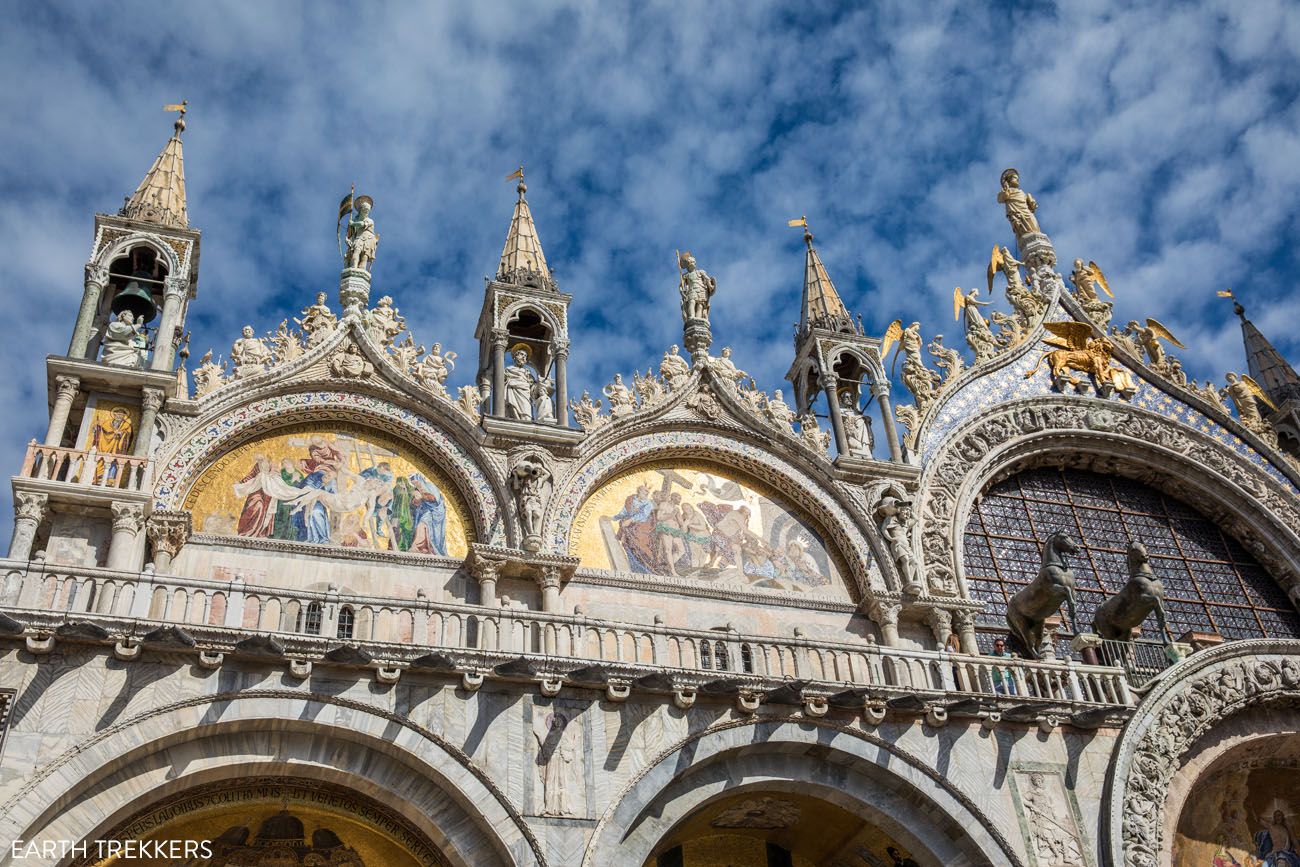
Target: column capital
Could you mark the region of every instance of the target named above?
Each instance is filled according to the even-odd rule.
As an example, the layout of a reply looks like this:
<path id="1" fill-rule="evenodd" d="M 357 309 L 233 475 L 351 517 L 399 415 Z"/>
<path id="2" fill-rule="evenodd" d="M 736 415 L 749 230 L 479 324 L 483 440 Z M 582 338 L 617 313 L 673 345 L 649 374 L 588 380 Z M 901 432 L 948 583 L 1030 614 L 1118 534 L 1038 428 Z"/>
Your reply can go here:
<path id="1" fill-rule="evenodd" d="M 188 279 L 184 277 L 176 277 L 170 276 L 164 279 L 164 290 L 165 296 L 172 297 L 182 297 L 187 294 L 189 285 Z"/>
<path id="2" fill-rule="evenodd" d="M 878 381 L 872 380 L 870 383 L 870 389 L 871 393 L 874 397 L 878 398 L 890 395 L 891 389 L 888 381 Z"/>
<path id="3" fill-rule="evenodd" d="M 952 631 L 953 617 L 950 611 L 940 608 L 932 608 L 926 618 L 926 622 L 931 628 L 937 644 L 941 647 L 945 644 Z"/>
<path id="4" fill-rule="evenodd" d="M 57 392 L 57 399 L 71 399 L 76 395 L 80 385 L 80 378 L 71 375 L 61 374 L 55 377 Z"/>
<path id="5" fill-rule="evenodd" d="M 145 523 L 146 534 L 155 551 L 165 553 L 171 557 L 175 556 L 186 543 L 192 534 L 192 514 L 185 510 L 156 510 L 149 517 Z"/>
<path id="6" fill-rule="evenodd" d="M 552 565 L 542 566 L 539 572 L 537 579 L 539 586 L 543 591 L 550 590 L 559 590 L 564 575 L 564 571 L 561 567 Z"/>
<path id="7" fill-rule="evenodd" d="M 86 286 L 94 286 L 98 289 L 102 289 L 107 285 L 109 278 L 109 272 L 107 268 L 94 262 L 88 262 L 85 266 L 85 272 L 84 281 Z"/>
<path id="8" fill-rule="evenodd" d="M 19 491 L 15 493 L 13 506 L 16 520 L 26 519 L 38 522 L 44 518 L 48 505 L 48 496 L 42 493 Z"/>
<path id="9" fill-rule="evenodd" d="M 492 328 L 490 332 L 490 340 L 491 346 L 495 349 L 505 349 L 509 339 L 508 331 L 504 328 Z"/>
<path id="10" fill-rule="evenodd" d="M 888 626 L 893 627 L 897 626 L 902 608 L 901 602 L 890 600 L 875 600 L 870 603 L 869 613 L 873 620 L 882 627 Z"/>
<path id="11" fill-rule="evenodd" d="M 160 410 L 163 404 L 165 397 L 165 393 L 160 389 L 147 387 L 143 389 L 142 400 L 142 406 L 145 411 L 151 411 L 156 412 Z"/>
<path id="12" fill-rule="evenodd" d="M 475 558 L 471 573 L 480 585 L 486 582 L 495 582 L 499 580 L 503 562 L 499 560 L 490 560 L 479 557 Z"/>
<path id="13" fill-rule="evenodd" d="M 557 359 L 567 359 L 570 348 L 570 343 L 568 339 L 560 339 L 552 340 L 552 349 L 554 354 Z"/>
<path id="14" fill-rule="evenodd" d="M 139 532 L 144 521 L 144 507 L 139 503 L 113 502 L 110 507 L 113 516 L 112 525 L 114 532 L 128 532 L 133 535 Z"/>

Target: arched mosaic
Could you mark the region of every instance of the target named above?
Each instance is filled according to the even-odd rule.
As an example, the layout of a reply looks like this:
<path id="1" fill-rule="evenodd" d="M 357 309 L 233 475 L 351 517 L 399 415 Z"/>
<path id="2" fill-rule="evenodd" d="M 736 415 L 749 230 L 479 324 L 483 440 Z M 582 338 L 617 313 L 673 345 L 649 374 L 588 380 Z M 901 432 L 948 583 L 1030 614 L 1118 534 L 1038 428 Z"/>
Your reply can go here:
<path id="1" fill-rule="evenodd" d="M 1007 600 L 1038 574 L 1042 544 L 1053 532 L 1063 529 L 1081 543 L 1081 552 L 1070 560 L 1077 586 L 1080 629 L 1089 630 L 1095 608 L 1127 580 L 1126 552 L 1129 542 L 1142 542 L 1151 555 L 1151 564 L 1165 586 L 1167 617 L 1172 639 L 1188 632 L 1216 632 L 1228 639 L 1262 637 L 1300 637 L 1300 617 L 1280 587 L 1246 549 L 1193 507 L 1137 481 L 1080 470 L 1043 468 L 1023 471 L 988 488 L 969 516 L 964 535 L 964 561 L 966 580 L 972 596 L 989 604 L 979 618 L 989 627 L 1004 627 Z"/>
<path id="2" fill-rule="evenodd" d="M 583 565 L 615 571 L 689 578 L 730 586 L 749 586 L 797 592 L 844 593 L 842 571 L 821 533 L 766 487 L 711 464 L 665 461 L 625 470 L 606 482 L 586 498 L 570 531 L 569 552 L 581 557 Z"/>
<path id="3" fill-rule="evenodd" d="M 196 532 L 455 557 L 466 556 L 473 528 L 453 485 L 436 467 L 395 440 L 369 429 L 355 426 L 300 425 L 261 436 L 228 452 L 206 469 L 187 494 L 185 508 L 192 512 Z"/>

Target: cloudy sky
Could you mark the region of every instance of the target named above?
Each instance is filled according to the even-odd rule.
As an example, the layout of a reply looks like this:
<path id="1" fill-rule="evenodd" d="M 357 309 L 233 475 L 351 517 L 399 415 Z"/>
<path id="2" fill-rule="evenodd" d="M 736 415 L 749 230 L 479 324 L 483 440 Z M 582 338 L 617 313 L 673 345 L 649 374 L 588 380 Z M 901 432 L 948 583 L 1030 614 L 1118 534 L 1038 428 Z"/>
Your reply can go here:
<path id="1" fill-rule="evenodd" d="M 1183 361 L 1201 379 L 1242 367 L 1239 325 L 1215 290 L 1231 285 L 1283 352 L 1300 359 L 1294 280 L 1300 243 L 1300 7 L 1285 2 L 1024 4 L 1025 9 L 938 2 L 881 4 L 869 12 L 834 3 L 429 3 L 419 10 L 319 3 L 27 4 L 0 31 L 5 189 L 0 276 L 11 304 L 3 363 L 0 461 L 16 470 L 25 441 L 45 431 L 45 354 L 66 351 L 97 211 L 115 213 L 172 130 L 163 103 L 190 101 L 185 151 L 191 225 L 204 232 L 199 294 L 190 318 L 195 360 L 209 345 L 224 354 L 245 322 L 264 333 L 338 283 L 335 206 L 352 183 L 374 197 L 380 244 L 373 297 L 391 293 L 421 343 L 441 342 L 464 359 L 450 384 L 471 382 L 483 276 L 495 271 L 515 192 L 502 178 L 523 162 L 542 243 L 562 289 L 572 294 L 573 393 L 652 364 L 680 334 L 673 250 L 688 247 L 718 280 L 714 335 L 767 390 L 783 386 L 802 280 L 802 243 L 786 220 L 807 213 L 826 265 L 847 303 L 876 334 L 897 316 L 959 340 L 950 314 L 952 286 L 981 283 L 990 246 L 1012 241 L 996 196 L 1001 169 L 1016 165 L 1062 260 L 1097 259 L 1117 292 L 1116 321 L 1154 315 L 1191 347 Z"/>

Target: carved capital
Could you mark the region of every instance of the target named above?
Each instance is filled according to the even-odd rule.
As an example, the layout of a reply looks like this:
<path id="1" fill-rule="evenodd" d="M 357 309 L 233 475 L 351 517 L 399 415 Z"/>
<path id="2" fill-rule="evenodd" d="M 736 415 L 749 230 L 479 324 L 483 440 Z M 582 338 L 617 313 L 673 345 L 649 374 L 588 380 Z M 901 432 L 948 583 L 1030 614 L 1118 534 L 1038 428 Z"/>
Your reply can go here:
<path id="1" fill-rule="evenodd" d="M 938 645 L 943 646 L 952 632 L 953 620 L 952 613 L 947 610 L 939 608 L 933 608 L 926 617 L 926 622 L 930 627 Z"/>
<path id="2" fill-rule="evenodd" d="M 156 413 L 160 410 L 164 402 L 165 397 L 164 393 L 161 389 L 151 388 L 144 388 L 142 396 L 142 406 L 144 411 Z"/>
<path id="3" fill-rule="evenodd" d="M 480 557 L 475 560 L 472 570 L 473 577 L 478 581 L 480 585 L 486 582 L 495 582 L 499 580 L 502 567 L 504 565 L 503 561 L 497 560 L 489 560 Z"/>
<path id="4" fill-rule="evenodd" d="M 490 333 L 490 344 L 494 350 L 504 350 L 508 343 L 509 335 L 505 328 L 493 328 Z"/>
<path id="5" fill-rule="evenodd" d="M 963 609 L 959 609 L 952 612 L 952 620 L 953 626 L 958 633 L 973 630 L 975 626 L 976 618 L 975 612 Z"/>
<path id="6" fill-rule="evenodd" d="M 110 507 L 113 517 L 112 525 L 114 533 L 121 532 L 138 533 L 144 521 L 144 510 L 142 505 L 134 503 L 113 502 Z"/>
<path id="7" fill-rule="evenodd" d="M 56 400 L 70 402 L 76 395 L 79 389 L 80 381 L 78 377 L 66 375 L 58 375 L 56 378 Z"/>
<path id="8" fill-rule="evenodd" d="M 180 297 L 184 297 L 188 290 L 188 280 L 183 277 L 168 276 L 164 281 L 164 292 L 166 296 Z"/>
<path id="9" fill-rule="evenodd" d="M 84 282 L 87 289 L 93 288 L 96 292 L 101 291 L 107 284 L 109 277 L 108 269 L 95 263 L 86 263 L 85 270 Z"/>
<path id="10" fill-rule="evenodd" d="M 888 600 L 876 600 L 871 603 L 869 611 L 871 617 L 880 627 L 897 627 L 902 607 L 900 602 Z"/>
<path id="11" fill-rule="evenodd" d="M 570 347 L 570 342 L 566 339 L 555 339 L 552 344 L 552 349 L 554 356 L 558 359 L 567 359 Z"/>
<path id="12" fill-rule="evenodd" d="M 38 523 L 43 519 L 46 513 L 48 504 L 48 496 L 42 493 L 24 492 L 15 492 L 14 509 L 15 520 L 26 520 Z"/>
<path id="13" fill-rule="evenodd" d="M 560 589 L 564 572 L 559 566 L 543 566 L 537 578 L 539 586 L 543 591 L 548 590 L 556 590 Z"/>
<path id="14" fill-rule="evenodd" d="M 192 530 L 192 516 L 189 511 L 179 510 L 156 510 L 149 517 L 145 525 L 146 534 L 154 550 L 175 557 L 190 537 Z"/>

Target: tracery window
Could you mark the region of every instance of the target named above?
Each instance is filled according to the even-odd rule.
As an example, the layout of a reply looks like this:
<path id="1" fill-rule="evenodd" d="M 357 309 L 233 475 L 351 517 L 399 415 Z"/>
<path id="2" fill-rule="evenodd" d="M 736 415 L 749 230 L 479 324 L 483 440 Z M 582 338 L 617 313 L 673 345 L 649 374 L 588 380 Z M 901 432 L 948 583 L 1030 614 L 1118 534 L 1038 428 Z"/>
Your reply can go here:
<path id="1" fill-rule="evenodd" d="M 352 639 L 355 625 L 355 616 L 351 606 L 342 606 L 339 612 L 337 628 L 337 637 L 341 639 Z"/>
<path id="2" fill-rule="evenodd" d="M 316 635 L 320 635 L 322 624 L 322 608 L 319 602 L 312 601 L 306 608 L 305 629 L 305 634 Z"/>
<path id="3" fill-rule="evenodd" d="M 1090 630 L 1095 608 L 1128 580 L 1126 552 L 1130 540 L 1145 544 L 1153 567 L 1165 586 L 1168 625 L 1174 639 L 1189 631 L 1217 632 L 1227 639 L 1259 637 L 1300 637 L 1300 616 L 1276 582 L 1239 543 L 1193 507 L 1136 481 L 1078 470 L 1044 469 L 1024 471 L 990 487 L 971 514 L 964 535 L 964 564 L 971 595 L 989 604 L 980 617 L 980 626 L 1005 630 L 1006 601 L 1038 574 L 1042 544 L 1051 533 L 1064 528 L 1081 544 L 1081 552 L 1070 559 L 1077 586 L 1080 629 Z M 1153 617 L 1143 627 L 1142 639 L 1157 639 Z M 1069 634 L 1077 630 L 1068 621 L 1061 628 Z"/>

